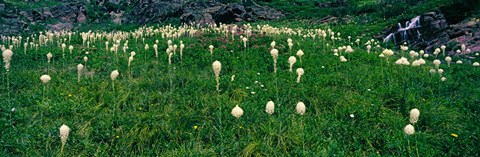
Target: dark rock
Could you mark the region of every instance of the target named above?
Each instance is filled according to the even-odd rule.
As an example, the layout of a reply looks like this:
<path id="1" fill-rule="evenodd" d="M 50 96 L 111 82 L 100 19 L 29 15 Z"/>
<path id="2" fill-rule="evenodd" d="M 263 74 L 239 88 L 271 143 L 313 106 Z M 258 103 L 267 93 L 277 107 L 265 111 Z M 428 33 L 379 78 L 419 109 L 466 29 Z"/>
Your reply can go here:
<path id="1" fill-rule="evenodd" d="M 4 12 L 5 10 L 5 4 L 1 3 L 0 4 L 0 12 Z"/>
<path id="2" fill-rule="evenodd" d="M 77 17 L 77 22 L 81 23 L 85 23 L 87 20 L 86 16 L 84 16 L 86 15 L 81 12 L 80 11 Z"/>
<path id="3" fill-rule="evenodd" d="M 243 19 L 244 17 L 247 13 L 244 6 L 239 4 L 230 4 L 221 8 L 213 17 L 216 23 L 229 23 L 240 22 L 239 20 Z"/>

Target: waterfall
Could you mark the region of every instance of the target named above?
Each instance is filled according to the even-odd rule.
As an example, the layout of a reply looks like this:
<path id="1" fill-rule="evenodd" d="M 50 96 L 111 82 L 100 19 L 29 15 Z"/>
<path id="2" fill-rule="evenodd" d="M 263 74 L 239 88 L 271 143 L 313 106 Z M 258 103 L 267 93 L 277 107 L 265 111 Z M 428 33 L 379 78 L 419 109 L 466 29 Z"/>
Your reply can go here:
<path id="1" fill-rule="evenodd" d="M 383 41 L 385 43 L 393 40 L 394 44 L 397 45 L 402 42 L 407 41 L 409 40 L 409 36 L 411 36 L 411 39 L 421 39 L 421 34 L 419 30 L 417 29 L 421 27 L 420 22 L 421 15 L 416 17 L 408 21 L 406 21 L 405 26 L 404 28 L 401 23 L 398 23 L 398 30 L 386 36 Z M 398 41 L 397 39 L 397 35 L 400 37 Z M 413 34 L 416 34 L 416 36 L 413 36 Z"/>

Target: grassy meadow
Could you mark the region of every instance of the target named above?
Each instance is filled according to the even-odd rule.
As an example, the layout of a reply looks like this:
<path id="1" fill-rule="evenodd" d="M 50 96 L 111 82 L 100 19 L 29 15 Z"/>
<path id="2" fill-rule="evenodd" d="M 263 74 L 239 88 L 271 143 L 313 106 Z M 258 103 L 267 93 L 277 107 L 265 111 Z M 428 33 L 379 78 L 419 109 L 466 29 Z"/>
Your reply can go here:
<path id="1" fill-rule="evenodd" d="M 0 156 L 244 156 L 477 156 L 480 151 L 479 141 L 480 126 L 480 67 L 472 65 L 480 60 L 470 60 L 463 56 L 451 56 L 453 62 L 448 66 L 443 54 L 426 56 L 421 55 L 410 57 L 409 52 L 395 49 L 392 57 L 378 57 L 390 46 L 362 34 L 362 30 L 351 27 L 318 26 L 313 28 L 259 25 L 245 26 L 222 25 L 218 27 L 176 27 L 164 26 L 146 27 L 124 32 L 73 32 L 32 34 L 0 41 L 5 50 L 12 44 L 13 55 L 8 73 L 2 61 L 0 92 Z M 404 131 L 405 126 L 410 123 L 410 110 L 415 108 L 420 111 L 419 120 L 414 124 L 415 134 L 407 135 Z M 221 62 L 218 92 L 212 63 L 217 60 Z M 63 150 L 59 129 L 64 124 L 70 128 Z M 277 69 L 275 74 L 271 42 L 276 41 L 274 48 L 278 50 Z M 238 105 L 244 111 L 240 119 L 232 116 L 232 109 Z M 274 101 L 274 114 L 268 114 L 265 108 L 268 101 Z M 305 103 L 305 111 L 303 115 L 297 113 L 296 106 L 299 101 Z M 398 65 L 394 63 L 403 55 L 411 65 Z M 297 57 L 292 72 L 289 72 L 289 56 Z M 419 66 L 412 66 L 413 61 L 422 58 L 427 63 Z M 297 68 L 304 68 L 304 74 L 297 83 Z M 38 79 L 43 75 L 48 75 L 52 78 L 47 84 Z M 436 58 L 440 60 L 441 76 L 433 62 Z M 119 76 L 113 81 L 110 75 L 113 70 L 118 70 Z M 180 41 L 184 44 L 183 53 L 180 57 Z M 47 53 L 52 53 L 51 62 L 47 62 Z M 288 47 L 287 39 L 292 41 L 292 50 Z M 246 48 L 240 35 L 247 38 Z M 299 50 L 304 52 L 303 57 L 296 56 Z M 157 58 L 153 44 L 157 44 Z M 78 64 L 83 64 L 83 69 L 78 70 Z M 135 55 L 128 61 L 133 50 Z M 372 46 L 369 53 L 366 45 Z M 69 45 L 74 48 L 70 54 Z M 67 45 L 62 52 L 62 44 Z M 210 45 L 214 47 L 211 54 Z"/>

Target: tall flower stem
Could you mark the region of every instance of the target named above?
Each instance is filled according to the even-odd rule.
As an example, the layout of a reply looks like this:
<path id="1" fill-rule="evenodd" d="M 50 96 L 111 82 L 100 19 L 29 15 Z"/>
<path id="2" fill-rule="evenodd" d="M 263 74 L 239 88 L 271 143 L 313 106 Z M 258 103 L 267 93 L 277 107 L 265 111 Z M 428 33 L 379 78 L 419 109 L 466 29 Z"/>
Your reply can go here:
<path id="1" fill-rule="evenodd" d="M 10 91 L 10 87 L 9 83 L 10 85 L 9 77 L 9 73 L 7 70 L 6 74 L 7 82 L 7 88 L 8 102 L 10 105 L 11 101 Z"/>

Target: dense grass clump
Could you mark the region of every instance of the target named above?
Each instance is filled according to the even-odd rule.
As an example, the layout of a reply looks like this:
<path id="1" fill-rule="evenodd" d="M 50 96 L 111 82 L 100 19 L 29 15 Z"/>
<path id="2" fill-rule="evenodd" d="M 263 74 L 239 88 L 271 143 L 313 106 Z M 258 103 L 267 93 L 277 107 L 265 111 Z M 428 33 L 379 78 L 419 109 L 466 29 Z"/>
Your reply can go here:
<path id="1" fill-rule="evenodd" d="M 0 125 L 0 153 L 4 156 L 16 155 L 25 156 L 144 156 L 342 156 L 474 156 L 478 154 L 479 132 L 480 68 L 472 66 L 473 61 L 464 59 L 460 56 L 451 56 L 454 61 L 463 60 L 464 64 L 451 64 L 449 68 L 441 55 L 442 64 L 438 67 L 444 70 L 442 75 L 428 73 L 434 66 L 434 56 L 410 58 L 399 50 L 387 60 L 378 56 L 384 51 L 383 44 L 364 36 L 345 33 L 350 32 L 361 34 L 360 30 L 348 30 L 343 27 L 318 28 L 255 26 L 223 26 L 201 28 L 191 27 L 145 27 L 127 32 L 73 32 L 57 33 L 45 32 L 41 34 L 26 36 L 15 42 L 4 40 L 0 43 L 6 47 L 14 45 L 8 84 L 3 69 L 0 87 Z M 404 133 L 405 126 L 410 123 L 409 112 L 416 107 L 421 113 L 414 125 L 415 132 L 412 136 Z M 401 56 L 408 58 L 408 62 L 422 58 L 427 63 L 419 66 L 393 64 Z M 68 139 L 63 147 L 58 128 L 64 124 L 69 127 Z M 217 84 L 212 64 L 216 59 L 222 63 Z M 37 78 L 47 73 L 52 79 L 45 85 Z M 66 51 L 63 58 L 61 45 L 74 46 L 72 54 Z M 242 109 L 242 116 L 234 117 L 232 109 L 237 106 Z M 291 73 L 289 61 L 290 56 L 298 57 Z M 146 44 L 158 46 L 158 60 L 153 49 L 146 49 Z M 23 55 L 23 43 L 28 40 L 34 44 L 28 44 L 27 53 Z M 270 52 L 273 48 L 278 51 L 275 62 Z M 182 59 L 176 48 L 184 44 Z M 49 52 L 53 55 L 49 64 L 46 57 Z M 214 52 L 210 54 L 209 45 L 214 46 Z M 289 38 L 293 44 L 291 51 L 288 45 Z M 86 65 L 80 70 L 76 69 L 79 64 Z M 227 33 L 236 28 L 236 34 Z M 249 38 L 245 45 L 242 37 Z M 371 51 L 367 52 L 367 45 L 371 45 Z M 301 49 L 301 59 L 296 53 Z M 340 55 L 346 60 L 341 63 Z M 109 48 L 104 44 L 109 40 Z"/>

